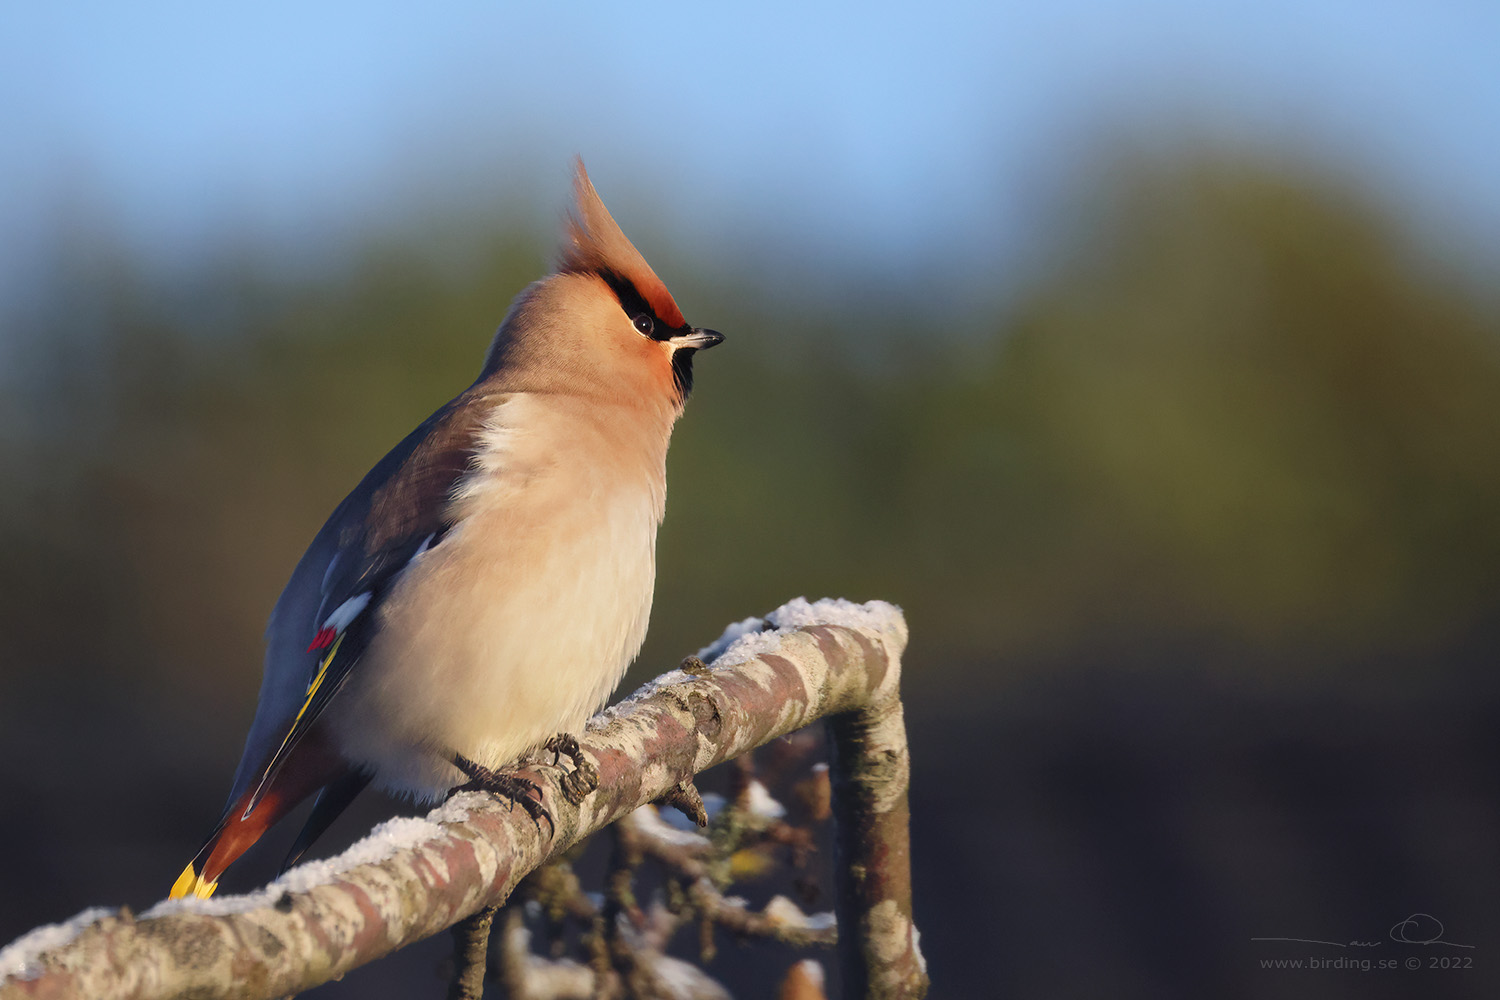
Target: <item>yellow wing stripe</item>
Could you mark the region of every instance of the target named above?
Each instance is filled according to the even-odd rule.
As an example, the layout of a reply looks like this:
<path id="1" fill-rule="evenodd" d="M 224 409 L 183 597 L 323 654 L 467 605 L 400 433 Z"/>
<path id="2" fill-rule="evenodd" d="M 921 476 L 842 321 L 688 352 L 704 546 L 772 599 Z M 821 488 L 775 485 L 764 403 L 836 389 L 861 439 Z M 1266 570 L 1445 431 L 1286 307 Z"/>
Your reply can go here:
<path id="1" fill-rule="evenodd" d="M 343 634 L 340 634 L 321 663 L 320 669 L 309 686 L 303 703 L 276 752 L 271 758 L 272 764 L 261 778 L 261 784 L 251 797 L 251 804 L 246 808 L 244 816 L 248 816 L 258 802 L 269 772 L 286 751 L 294 736 L 298 731 L 298 725 L 312 703 L 342 643 Z"/>
<path id="2" fill-rule="evenodd" d="M 332 662 L 340 647 L 345 634 L 341 633 L 330 648 L 327 655 L 322 662 L 319 670 L 308 688 L 304 703 L 299 710 L 282 743 L 273 759 L 284 752 L 298 725 L 310 706 L 320 687 Z"/>
<path id="3" fill-rule="evenodd" d="M 294 720 L 294 726 L 299 722 L 311 703 L 326 675 L 328 669 L 336 655 L 346 633 L 340 633 L 324 659 L 317 674 L 309 686 L 304 704 Z"/>

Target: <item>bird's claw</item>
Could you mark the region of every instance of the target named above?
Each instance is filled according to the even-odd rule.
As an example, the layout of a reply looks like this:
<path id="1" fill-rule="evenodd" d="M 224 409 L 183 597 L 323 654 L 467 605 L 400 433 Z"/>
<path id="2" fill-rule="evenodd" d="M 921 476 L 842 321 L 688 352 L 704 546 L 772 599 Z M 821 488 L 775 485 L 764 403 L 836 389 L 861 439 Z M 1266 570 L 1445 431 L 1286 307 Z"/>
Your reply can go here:
<path id="1" fill-rule="evenodd" d="M 576 737 L 568 733 L 558 733 L 547 740 L 543 745 L 543 749 L 553 753 L 553 766 L 557 766 L 562 755 L 568 756 L 576 766 L 580 763 L 582 750 Z"/>
<path id="2" fill-rule="evenodd" d="M 584 754 L 576 737 L 567 733 L 559 733 L 545 742 L 542 749 L 553 752 L 553 766 L 559 766 L 560 756 L 568 756 L 575 768 L 563 777 L 560 784 L 564 793 L 575 805 L 599 786 L 599 775 L 597 770 Z"/>
<path id="3" fill-rule="evenodd" d="M 549 828 L 549 837 L 554 836 L 556 831 L 554 822 L 541 800 L 541 789 L 536 783 L 513 773 L 496 771 L 478 764 L 458 754 L 454 754 L 453 764 L 470 780 L 451 789 L 450 796 L 465 791 L 487 792 L 507 800 L 511 808 L 519 804 L 540 831 L 541 821 L 545 820 Z"/>

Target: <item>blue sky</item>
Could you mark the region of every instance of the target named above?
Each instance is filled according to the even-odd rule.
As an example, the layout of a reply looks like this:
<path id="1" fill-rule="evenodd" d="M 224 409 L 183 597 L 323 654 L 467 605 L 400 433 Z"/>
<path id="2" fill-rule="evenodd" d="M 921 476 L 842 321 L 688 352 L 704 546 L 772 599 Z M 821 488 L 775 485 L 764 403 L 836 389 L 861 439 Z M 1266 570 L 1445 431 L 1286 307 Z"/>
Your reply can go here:
<path id="1" fill-rule="evenodd" d="M 1317 0 L 969 3 L 546 4 L 261 3 L 253 6 L 141 0 L 130 3 L 10 3 L 0 15 L 0 296 L 23 288 L 63 235 L 110 232 L 168 267 L 185 263 L 231 238 L 287 252 L 321 252 L 391 214 L 439 206 L 482 212 L 518 191 L 545 224 L 562 210 L 570 155 L 582 151 L 601 190 L 634 232 L 645 215 L 692 253 L 739 241 L 791 259 L 835 259 L 879 277 L 950 256 L 995 261 L 1024 259 L 1029 228 L 1066 179 L 1087 175 L 1110 149 L 1201 137 L 1279 148 L 1349 174 L 1441 238 L 1500 252 L 1500 4 Z"/>

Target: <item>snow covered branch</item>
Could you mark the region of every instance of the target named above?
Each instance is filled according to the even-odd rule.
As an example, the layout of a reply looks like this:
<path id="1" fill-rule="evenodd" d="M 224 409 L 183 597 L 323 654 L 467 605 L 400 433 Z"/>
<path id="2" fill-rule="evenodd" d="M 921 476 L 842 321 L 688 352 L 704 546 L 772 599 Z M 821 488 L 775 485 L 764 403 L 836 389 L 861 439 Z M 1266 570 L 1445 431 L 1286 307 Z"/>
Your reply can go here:
<path id="1" fill-rule="evenodd" d="M 579 740 L 587 767 L 553 766 L 550 753 L 518 769 L 540 787 L 553 829 L 484 794 L 462 793 L 422 819 L 392 819 L 338 858 L 301 865 L 261 891 L 240 896 L 164 902 L 136 917 L 127 910 L 91 909 L 65 924 L 39 928 L 0 951 L 0 1000 L 55 998 L 280 997 L 310 988 L 503 902 L 523 877 L 593 833 L 657 799 L 694 804 L 693 775 L 825 717 L 836 749 L 832 775 L 840 854 L 837 910 L 847 996 L 920 997 L 928 984 L 911 917 L 907 797 L 909 762 L 899 699 L 899 662 L 908 634 L 899 610 L 887 604 L 797 600 L 766 617 L 733 627 L 686 670 L 671 671 L 591 721 Z"/>

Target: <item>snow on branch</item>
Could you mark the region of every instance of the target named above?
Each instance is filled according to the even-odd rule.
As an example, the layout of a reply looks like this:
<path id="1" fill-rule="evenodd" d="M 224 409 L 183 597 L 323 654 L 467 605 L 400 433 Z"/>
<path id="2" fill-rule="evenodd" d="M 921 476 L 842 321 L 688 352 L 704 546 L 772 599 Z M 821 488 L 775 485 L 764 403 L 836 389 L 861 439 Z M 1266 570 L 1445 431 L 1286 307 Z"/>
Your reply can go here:
<path id="1" fill-rule="evenodd" d="M 837 914 L 845 994 L 852 996 L 922 996 L 928 983 L 911 914 L 907 796 L 909 758 L 899 697 L 899 665 L 908 630 L 899 609 L 882 602 L 799 601 L 731 627 L 719 641 L 592 720 L 579 738 L 584 766 L 552 765 L 550 754 L 525 763 L 518 772 L 540 786 L 553 829 L 485 794 L 461 793 L 423 818 L 391 819 L 337 858 L 300 865 L 266 888 L 244 895 L 162 902 L 143 914 L 93 907 L 66 923 L 36 929 L 0 951 L 0 998 L 280 998 L 315 986 L 504 902 L 522 878 L 596 831 L 658 799 L 693 804 L 693 775 L 825 717 L 835 750 L 831 774 L 839 850 Z"/>

